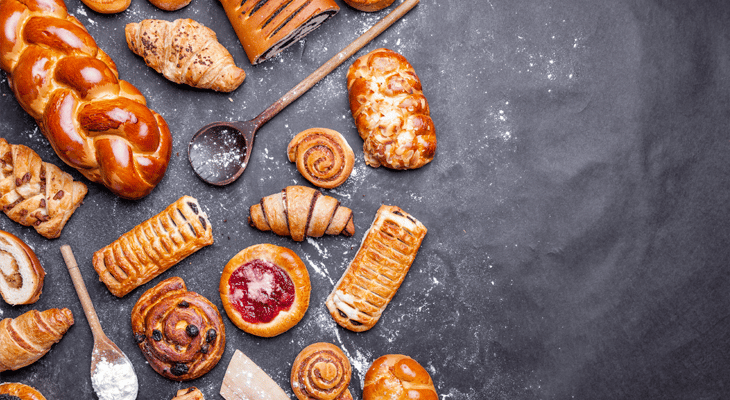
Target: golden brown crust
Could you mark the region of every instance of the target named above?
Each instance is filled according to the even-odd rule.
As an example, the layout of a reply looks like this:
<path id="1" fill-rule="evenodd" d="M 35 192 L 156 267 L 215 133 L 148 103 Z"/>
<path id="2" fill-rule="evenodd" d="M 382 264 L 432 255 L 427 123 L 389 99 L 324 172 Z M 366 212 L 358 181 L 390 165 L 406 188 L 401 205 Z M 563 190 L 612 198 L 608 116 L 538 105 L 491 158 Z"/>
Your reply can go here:
<path id="1" fill-rule="evenodd" d="M 348 5 L 352 7 L 361 11 L 370 12 L 375 12 L 383 9 L 391 5 L 395 0 L 344 0 Z"/>
<path id="2" fill-rule="evenodd" d="M 80 22 L 69 14 L 62 0 L 3 0 L 0 4 L 0 30 L 6 34 L 0 35 L 0 67 L 8 73 L 8 80 L 18 102 L 36 121 L 40 129 L 61 159 L 89 179 L 102 184 L 120 197 L 137 199 L 148 195 L 164 176 L 171 155 L 172 139 L 167 124 L 159 114 L 147 108 L 144 96 L 133 85 L 119 79 L 116 66 L 109 56 L 103 52 Z"/>
<path id="3" fill-rule="evenodd" d="M 115 241 L 94 253 L 93 260 L 94 268 L 111 293 L 118 297 L 122 297 L 138 287 L 146 283 L 198 250 L 213 243 L 212 226 L 207 216 L 195 198 L 188 196 L 183 196 L 157 215 L 138 225 Z"/>
<path id="4" fill-rule="evenodd" d="M 50 350 L 51 346 L 60 340 L 74 322 L 72 313 L 68 308 L 58 309 L 54 308 L 44 311 L 31 310 L 14 319 L 8 318 L 0 321 L 0 372 L 8 370 L 16 370 L 31 364 L 38 360 Z"/>
<path id="5" fill-rule="evenodd" d="M 263 337 L 272 337 L 280 334 L 290 329 L 302 319 L 308 307 L 311 288 L 308 271 L 300 258 L 290 249 L 270 244 L 260 244 L 246 248 L 234 256 L 226 265 L 221 276 L 219 290 L 223 306 L 228 316 L 237 327 L 250 334 Z M 231 292 L 230 279 L 239 267 L 256 260 L 262 260 L 282 269 L 291 280 L 294 286 L 294 298 L 292 304 L 285 310 L 280 310 L 276 316 L 269 322 L 250 322 L 245 320 L 233 303 L 235 295 Z"/>
<path id="6" fill-rule="evenodd" d="M 236 66 L 232 56 L 217 40 L 215 32 L 203 25 L 191 19 L 178 19 L 172 22 L 161 20 L 147 19 L 137 23 L 127 24 L 125 28 L 126 41 L 131 51 L 143 58 L 146 64 L 173 82 L 185 84 L 202 89 L 211 89 L 222 92 L 231 92 L 241 85 L 246 75 L 244 71 Z"/>
<path id="7" fill-rule="evenodd" d="M 298 170 L 304 178 L 316 186 L 327 189 L 331 189 L 342 185 L 351 174 L 354 164 L 354 153 L 345 139 L 339 132 L 324 128 L 311 128 L 297 134 L 290 142 L 287 149 L 288 158 L 290 162 L 295 162 Z"/>
<path id="8" fill-rule="evenodd" d="M 352 369 L 349 360 L 339 347 L 329 343 L 320 342 L 312 344 L 303 349 L 293 362 L 291 374 L 291 384 L 294 393 L 299 400 L 344 400 L 352 398 L 348 388 L 351 378 Z"/>
<path id="9" fill-rule="evenodd" d="M 9 144 L 5 139 L 0 138 L 0 206 L 9 218 L 25 226 L 31 226 L 41 235 L 50 239 L 59 237 L 63 228 L 70 217 L 80 205 L 87 192 L 86 184 L 74 181 L 70 174 L 62 171 L 57 166 L 42 161 L 38 154 L 26 146 Z"/>
<path id="10" fill-rule="evenodd" d="M 136 303 L 131 314 L 132 329 L 134 338 L 150 366 L 161 375 L 169 379 L 180 381 L 196 379 L 209 371 L 218 363 L 225 349 L 225 331 L 221 317 L 215 305 L 204 297 L 194 292 L 188 291 L 183 280 L 178 277 L 170 277 L 144 293 Z"/>
<path id="11" fill-rule="evenodd" d="M 331 315 L 339 325 L 352 331 L 359 332 L 371 329 L 376 323 L 402 283 L 414 260 L 427 230 L 425 226 L 413 217 L 398 207 L 382 205 L 379 209 L 371 226 L 364 238 L 361 247 L 343 275 L 326 300 L 326 305 Z"/>
<path id="12" fill-rule="evenodd" d="M 5 231 L 0 231 L 0 294 L 5 302 L 12 305 L 27 304 L 35 303 L 40 297 L 44 282 L 45 272 L 33 250 L 19 238 Z"/>
<path id="13" fill-rule="evenodd" d="M 373 167 L 383 166 L 394 169 L 413 169 L 422 167 L 434 158 L 437 141 L 428 103 L 423 93 L 420 80 L 412 67 L 405 57 L 393 51 L 381 47 L 357 59 L 348 70 L 347 83 L 351 111 L 360 135 L 364 142 L 365 163 Z"/>
<path id="14" fill-rule="evenodd" d="M 175 397 L 171 400 L 205 400 L 203 394 L 198 388 L 194 387 L 190 387 L 190 388 L 178 390 Z"/>
<path id="15" fill-rule="evenodd" d="M 323 234 L 352 236 L 355 230 L 352 210 L 339 205 L 339 201 L 329 196 L 324 196 L 317 190 L 302 186 L 289 186 L 280 192 L 263 198 L 259 204 L 255 204 L 249 208 L 249 225 L 263 231 L 271 231 L 281 236 L 289 236 L 296 241 L 303 241 L 307 236 L 320 238 Z"/>
<path id="16" fill-rule="evenodd" d="M 259 0 L 221 0 L 224 9 L 251 63 L 255 65 L 275 56 L 288 47 L 298 41 L 337 13 L 339 8 L 334 0 L 267 0 L 263 2 Z"/>
<path id="17" fill-rule="evenodd" d="M 149 0 L 151 4 L 162 10 L 167 11 L 175 11 L 183 8 L 190 4 L 191 0 Z"/>
<path id="18" fill-rule="evenodd" d="M 417 362 L 408 356 L 396 354 L 389 354 L 376 359 L 368 370 L 365 376 L 363 394 L 363 400 L 438 400 L 438 396 L 431 378 L 427 371 Z"/>
<path id="19" fill-rule="evenodd" d="M 106 14 L 113 14 L 122 12 L 126 10 L 131 4 L 131 0 L 81 0 L 84 4 L 93 10 L 99 13 Z"/>
<path id="20" fill-rule="evenodd" d="M 44 396 L 34 388 L 30 386 L 20 383 L 2 383 L 0 386 L 0 394 L 12 396 L 16 397 L 20 400 L 47 400 Z"/>

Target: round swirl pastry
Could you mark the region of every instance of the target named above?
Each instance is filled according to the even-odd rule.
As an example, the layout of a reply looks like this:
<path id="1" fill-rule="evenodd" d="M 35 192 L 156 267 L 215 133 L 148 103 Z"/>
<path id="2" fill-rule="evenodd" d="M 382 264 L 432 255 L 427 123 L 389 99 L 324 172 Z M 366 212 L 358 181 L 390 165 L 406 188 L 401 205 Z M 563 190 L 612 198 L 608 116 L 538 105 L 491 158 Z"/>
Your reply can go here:
<path id="1" fill-rule="evenodd" d="M 291 375 L 291 383 L 293 391 L 299 400 L 342 400 L 353 399 L 348 388 L 351 378 L 352 369 L 349 360 L 339 347 L 329 343 L 316 343 L 308 346 L 300 352 L 293 363 Z"/>
<path id="2" fill-rule="evenodd" d="M 322 128 L 312 128 L 301 132 L 295 136 L 289 144 L 287 150 L 289 160 L 296 163 L 297 168 L 304 178 L 316 186 L 323 188 L 330 189 L 337 187 L 344 183 L 351 174 L 354 164 L 354 153 L 343 136 L 338 132 L 330 129 Z"/>
<path id="3" fill-rule="evenodd" d="M 299 257 L 292 251 L 286 248 L 269 244 L 259 244 L 244 249 L 229 261 L 222 272 L 219 289 L 224 309 L 234 324 L 245 332 L 262 337 L 273 337 L 290 329 L 302 319 L 308 307 L 311 289 L 308 271 Z"/>
<path id="4" fill-rule="evenodd" d="M 163 281 L 143 294 L 132 309 L 132 328 L 135 341 L 152 368 L 161 375 L 172 380 L 185 381 L 200 377 L 213 368 L 220 360 L 225 348 L 225 332 L 221 317 L 216 307 L 204 297 L 194 292 L 188 291 L 183 280 L 176 276 Z"/>
<path id="5" fill-rule="evenodd" d="M 33 387 L 19 383 L 2 383 L 0 386 L 0 399 L 17 400 L 47 400 L 44 396 Z"/>
<path id="6" fill-rule="evenodd" d="M 27 304 L 35 303 L 40 297 L 44 283 L 45 271 L 33 250 L 20 239 L 8 232 L 0 230 L 0 294 L 5 302 L 12 305 Z"/>
<path id="7" fill-rule="evenodd" d="M 374 361 L 365 376 L 363 394 L 363 400 L 438 400 L 438 396 L 431 378 L 427 371 L 416 361 L 406 355 L 390 354 L 381 357 Z"/>

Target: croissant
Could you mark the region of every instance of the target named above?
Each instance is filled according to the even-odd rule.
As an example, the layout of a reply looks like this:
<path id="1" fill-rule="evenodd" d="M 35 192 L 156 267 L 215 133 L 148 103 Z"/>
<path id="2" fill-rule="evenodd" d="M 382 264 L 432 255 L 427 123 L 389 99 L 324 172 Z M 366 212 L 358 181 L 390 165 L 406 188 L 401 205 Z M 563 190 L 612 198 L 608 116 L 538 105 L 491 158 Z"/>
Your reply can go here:
<path id="1" fill-rule="evenodd" d="M 0 399 L 19 400 L 47 400 L 44 396 L 33 387 L 20 383 L 2 383 L 0 386 Z M 4 395 L 10 396 L 6 398 Z"/>
<path id="2" fill-rule="evenodd" d="M 43 287 L 45 272 L 33 250 L 17 237 L 5 231 L 0 231 L 0 286 L 0 294 L 7 303 L 13 305 L 35 303 L 39 298 Z"/>
<path id="3" fill-rule="evenodd" d="M 251 226 L 263 231 L 271 231 L 281 236 L 289 236 L 296 241 L 303 241 L 305 237 L 320 237 L 325 234 L 352 236 L 355 231 L 352 209 L 340 206 L 339 201 L 329 196 L 322 195 L 318 190 L 302 186 L 288 186 L 280 192 L 263 198 L 259 203 L 250 207 L 248 221 Z"/>
<path id="4" fill-rule="evenodd" d="M 40 312 L 35 309 L 25 313 L 14 319 L 8 318 L 0 321 L 0 372 L 8 370 L 16 370 L 31 364 L 38 360 L 50 350 L 51 346 L 59 341 L 74 322 L 72 313 L 68 308 L 58 309 L 55 308 Z"/>
<path id="5" fill-rule="evenodd" d="M 0 68 L 8 73 L 8 82 L 20 106 L 33 117 L 60 159 L 92 181 L 101 183 L 114 193 L 127 199 L 137 199 L 148 195 L 164 176 L 171 156 L 172 140 L 167 123 L 159 114 L 147 108 L 145 98 L 139 90 L 128 82 L 119 79 L 116 65 L 106 53 L 99 48 L 93 38 L 78 20 L 69 14 L 63 0 L 1 0 L 0 5 L 0 60 Z"/>
<path id="6" fill-rule="evenodd" d="M 246 75 L 244 71 L 236 66 L 231 55 L 218 41 L 214 31 L 191 19 L 178 19 L 172 22 L 160 20 L 147 19 L 137 23 L 127 24 L 125 28 L 126 39 L 130 50 L 144 59 L 147 65 L 175 83 L 182 83 L 201 89 L 211 89 L 223 92 L 231 92 L 240 86 Z"/>
<path id="7" fill-rule="evenodd" d="M 31 226 L 41 235 L 50 239 L 59 237 L 62 230 L 68 220 L 81 203 L 87 192 L 86 184 L 74 181 L 70 174 L 64 172 L 54 165 L 43 161 L 34 151 L 24 145 L 11 145 L 4 139 L 0 138 L 0 205 L 7 216 L 14 221 L 26 226 Z"/>

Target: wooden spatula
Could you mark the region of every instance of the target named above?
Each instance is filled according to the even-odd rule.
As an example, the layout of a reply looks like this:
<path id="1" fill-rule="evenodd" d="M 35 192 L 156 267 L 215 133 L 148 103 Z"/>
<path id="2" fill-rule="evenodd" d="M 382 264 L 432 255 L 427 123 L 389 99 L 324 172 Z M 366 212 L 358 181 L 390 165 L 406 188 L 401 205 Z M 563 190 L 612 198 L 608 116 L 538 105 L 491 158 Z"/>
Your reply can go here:
<path id="1" fill-rule="evenodd" d="M 221 388 L 220 393 L 223 398 L 227 400 L 291 400 L 283 390 L 259 367 L 250 359 L 239 350 L 236 350 L 229 364 L 224 377 Z"/>

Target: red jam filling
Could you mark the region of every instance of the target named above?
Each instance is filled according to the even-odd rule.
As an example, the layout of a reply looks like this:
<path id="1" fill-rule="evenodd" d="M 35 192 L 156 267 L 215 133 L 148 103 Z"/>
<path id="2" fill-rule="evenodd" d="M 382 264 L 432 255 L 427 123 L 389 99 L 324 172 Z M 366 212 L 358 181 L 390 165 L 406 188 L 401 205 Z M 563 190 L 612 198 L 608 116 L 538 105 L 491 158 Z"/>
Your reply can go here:
<path id="1" fill-rule="evenodd" d="M 240 266 L 233 272 L 228 282 L 229 288 L 229 299 L 232 305 L 241 315 L 244 321 L 251 323 L 267 323 L 273 320 L 279 312 L 288 310 L 293 303 L 295 296 L 295 288 L 291 279 L 283 269 L 272 263 L 264 260 L 256 259 Z"/>

